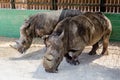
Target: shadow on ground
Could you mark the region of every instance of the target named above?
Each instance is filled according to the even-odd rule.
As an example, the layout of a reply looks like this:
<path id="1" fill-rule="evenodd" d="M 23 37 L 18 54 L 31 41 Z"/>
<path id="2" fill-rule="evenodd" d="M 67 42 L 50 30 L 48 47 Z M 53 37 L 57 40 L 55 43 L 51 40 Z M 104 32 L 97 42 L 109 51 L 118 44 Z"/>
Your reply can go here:
<path id="1" fill-rule="evenodd" d="M 65 60 L 65 58 L 62 62 L 59 67 L 59 69 L 58 73 L 49 73 L 45 72 L 43 67 L 40 65 L 33 74 L 33 78 L 37 79 L 46 80 L 119 80 L 120 78 L 120 68 L 110 68 L 97 64 L 93 63 L 91 63 L 95 60 L 100 58 L 101 57 L 103 56 L 99 56 L 97 55 L 91 56 L 86 53 L 83 53 L 80 57 L 81 64 L 76 66 L 68 64 Z"/>
<path id="2" fill-rule="evenodd" d="M 120 78 L 120 68 L 109 68 L 95 63 L 91 63 L 95 60 L 101 58 L 99 57 L 103 57 L 98 55 L 91 56 L 86 53 L 83 53 L 80 57 L 81 64 L 76 66 L 68 64 L 65 60 L 65 59 L 62 61 L 59 67 L 59 72 L 57 73 L 49 73 L 45 72 L 43 67 L 40 65 L 33 74 L 33 78 L 37 79 L 46 80 L 119 80 Z"/>
<path id="3" fill-rule="evenodd" d="M 10 60 L 38 60 L 42 58 L 46 50 L 45 46 L 44 48 L 41 49 L 36 51 L 31 52 L 26 54 L 26 53 L 20 55 L 22 56 L 15 58 L 17 57 L 13 58 L 10 58 Z"/>
<path id="4" fill-rule="evenodd" d="M 65 59 L 62 61 L 58 69 L 59 69 L 58 73 L 49 73 L 45 72 L 45 71 L 42 65 L 40 64 L 37 68 L 36 66 L 36 70 L 33 72 L 32 73 L 32 78 L 40 80 L 119 80 L 120 78 L 120 68 L 115 68 L 117 67 L 111 68 L 109 66 L 107 67 L 103 65 L 97 64 L 99 63 L 94 63 L 94 61 L 98 59 L 98 60 L 102 60 L 100 58 L 104 56 L 99 55 L 95 55 L 91 56 L 86 53 L 88 52 L 84 52 L 80 55 L 79 59 L 80 61 L 80 65 L 75 66 L 73 65 L 68 64 L 65 60 Z M 30 52 L 32 53 L 25 54 L 20 57 L 16 58 L 10 58 L 10 60 L 15 60 L 13 61 L 22 60 L 38 60 L 42 59 L 42 58 L 44 55 L 46 49 L 44 48 L 41 49 L 36 51 Z"/>

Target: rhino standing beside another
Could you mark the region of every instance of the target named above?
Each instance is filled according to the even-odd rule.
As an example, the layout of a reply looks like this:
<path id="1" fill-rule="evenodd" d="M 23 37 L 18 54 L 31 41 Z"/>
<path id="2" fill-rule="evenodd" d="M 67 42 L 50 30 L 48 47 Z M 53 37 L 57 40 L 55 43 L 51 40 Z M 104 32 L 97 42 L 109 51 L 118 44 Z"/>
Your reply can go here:
<path id="1" fill-rule="evenodd" d="M 89 55 L 95 55 L 98 48 L 99 47 L 98 43 L 101 39 L 103 44 L 103 49 L 101 53 L 107 55 L 108 53 L 108 48 L 109 40 L 112 29 L 111 23 L 109 19 L 103 14 L 99 12 L 94 12 L 96 13 L 91 12 L 87 12 L 78 16 L 72 17 L 67 18 L 58 23 L 52 34 L 45 39 L 45 43 L 47 47 L 47 49 L 45 55 L 43 59 L 43 65 L 46 71 L 49 72 L 56 72 L 60 63 L 63 59 L 64 55 L 65 56 L 68 63 L 76 65 L 79 64 L 78 56 L 79 56 L 85 47 L 86 46 L 93 46 L 92 50 L 89 53 Z M 72 56 L 69 55 L 70 50 L 71 51 L 73 52 Z"/>
<path id="2" fill-rule="evenodd" d="M 60 10 L 56 11 L 53 11 L 45 13 L 39 13 L 32 16 L 27 20 L 26 20 L 22 26 L 21 25 L 20 32 L 20 36 L 19 40 L 17 40 L 15 45 L 12 45 L 10 46 L 16 49 L 21 53 L 24 53 L 30 46 L 32 42 L 33 38 L 38 37 L 42 37 L 42 36 L 51 34 L 55 27 L 57 23 L 61 21 L 62 20 L 67 17 L 72 17 L 80 14 L 82 13 L 78 10 Z"/>

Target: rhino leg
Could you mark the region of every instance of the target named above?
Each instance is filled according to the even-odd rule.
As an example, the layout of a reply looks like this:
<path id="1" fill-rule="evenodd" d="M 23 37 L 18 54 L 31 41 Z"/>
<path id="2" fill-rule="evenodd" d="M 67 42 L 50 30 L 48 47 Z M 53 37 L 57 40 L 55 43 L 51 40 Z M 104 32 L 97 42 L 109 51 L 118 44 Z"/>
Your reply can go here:
<path id="1" fill-rule="evenodd" d="M 104 55 L 108 55 L 108 47 L 110 35 L 112 33 L 109 32 L 107 33 L 103 36 L 103 49 L 101 54 Z"/>
<path id="2" fill-rule="evenodd" d="M 98 42 L 92 46 L 92 49 L 89 53 L 89 55 L 95 55 L 96 53 L 96 51 L 99 47 L 99 42 Z"/>
<path id="3" fill-rule="evenodd" d="M 71 64 L 74 65 L 79 65 L 80 63 L 78 59 L 79 55 L 80 55 L 84 48 L 82 48 L 82 49 L 73 53 L 72 56 L 69 56 L 69 54 L 67 54 L 66 61 Z"/>
<path id="4" fill-rule="evenodd" d="M 70 53 L 66 53 L 65 56 L 67 62 L 69 63 L 72 59 L 72 57 L 68 54 Z"/>

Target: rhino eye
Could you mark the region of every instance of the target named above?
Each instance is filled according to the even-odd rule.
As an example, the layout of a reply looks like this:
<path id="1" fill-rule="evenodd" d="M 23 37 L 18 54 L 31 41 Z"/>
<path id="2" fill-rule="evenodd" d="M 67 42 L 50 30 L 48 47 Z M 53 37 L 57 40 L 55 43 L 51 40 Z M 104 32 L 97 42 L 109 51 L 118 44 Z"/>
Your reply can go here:
<path id="1" fill-rule="evenodd" d="M 22 40 L 22 44 L 25 44 L 27 42 L 23 41 Z"/>

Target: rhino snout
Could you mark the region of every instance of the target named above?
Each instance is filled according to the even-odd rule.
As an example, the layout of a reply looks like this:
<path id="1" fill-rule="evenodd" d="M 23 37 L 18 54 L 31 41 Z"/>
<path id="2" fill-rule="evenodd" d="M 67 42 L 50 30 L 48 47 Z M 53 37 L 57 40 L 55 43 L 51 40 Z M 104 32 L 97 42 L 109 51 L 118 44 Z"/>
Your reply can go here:
<path id="1" fill-rule="evenodd" d="M 54 62 L 53 61 L 54 57 L 51 55 L 46 55 L 48 56 L 44 56 L 43 62 L 43 66 L 47 69 L 52 68 L 54 66 Z"/>
<path id="2" fill-rule="evenodd" d="M 22 54 L 27 50 L 23 47 L 23 46 L 16 42 L 15 44 L 10 44 L 10 48 L 11 47 L 14 49 L 18 51 Z"/>
<path id="3" fill-rule="evenodd" d="M 58 70 L 56 66 L 55 60 L 53 55 L 46 55 L 45 57 L 44 55 L 43 62 L 43 67 L 44 67 L 46 72 L 54 73 L 58 72 Z"/>

